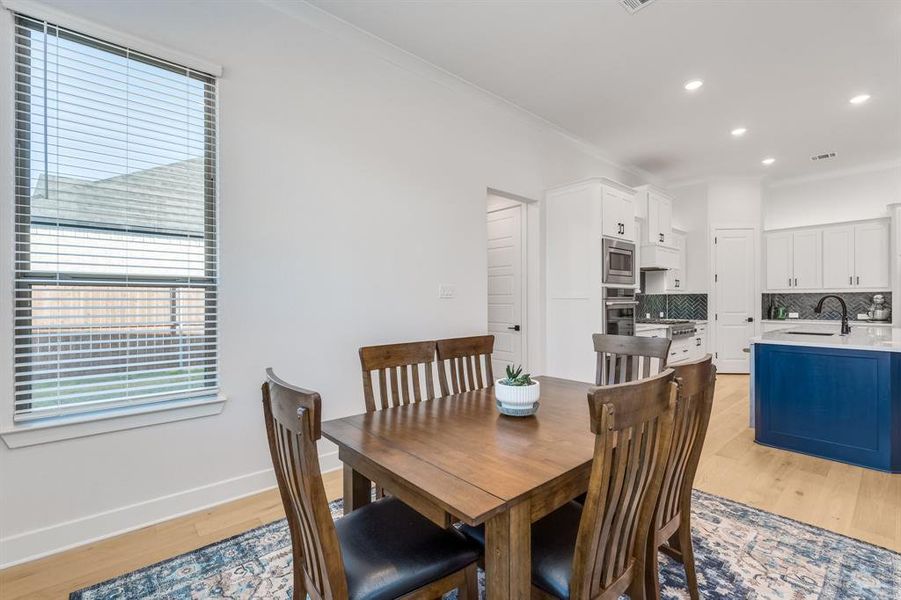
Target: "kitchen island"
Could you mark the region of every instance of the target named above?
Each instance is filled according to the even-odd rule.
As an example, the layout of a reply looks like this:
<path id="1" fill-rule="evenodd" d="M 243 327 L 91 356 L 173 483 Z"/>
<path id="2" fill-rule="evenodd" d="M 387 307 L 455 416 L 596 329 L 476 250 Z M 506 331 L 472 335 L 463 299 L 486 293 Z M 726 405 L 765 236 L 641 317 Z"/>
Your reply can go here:
<path id="1" fill-rule="evenodd" d="M 758 443 L 889 472 L 901 472 L 901 329 L 880 327 L 854 326 L 849 335 L 840 335 L 834 326 L 818 325 L 801 325 L 796 327 L 766 333 L 752 340 L 751 385 L 755 439 Z"/>

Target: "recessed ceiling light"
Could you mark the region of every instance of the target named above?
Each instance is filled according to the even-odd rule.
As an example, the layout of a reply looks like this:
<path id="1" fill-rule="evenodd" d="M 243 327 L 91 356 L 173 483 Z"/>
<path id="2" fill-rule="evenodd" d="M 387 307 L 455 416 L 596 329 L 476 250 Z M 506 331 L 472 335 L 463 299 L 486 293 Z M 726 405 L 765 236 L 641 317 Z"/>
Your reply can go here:
<path id="1" fill-rule="evenodd" d="M 862 104 L 868 101 L 872 97 L 868 94 L 862 94 L 854 96 L 850 99 L 850 103 L 857 105 Z"/>
<path id="2" fill-rule="evenodd" d="M 767 166 L 771 165 L 775 162 L 775 158 L 771 157 L 766 157 L 768 158 L 765 158 L 761 161 L 763 165 Z"/>
<path id="3" fill-rule="evenodd" d="M 703 86 L 703 81 L 698 79 L 694 80 L 691 80 L 685 83 L 684 88 L 689 91 L 694 91 L 698 89 Z"/>
<path id="4" fill-rule="evenodd" d="M 731 131 L 731 135 L 735 137 L 740 137 L 747 133 L 747 128 L 743 127 L 739 127 L 737 128 L 736 128 Z"/>

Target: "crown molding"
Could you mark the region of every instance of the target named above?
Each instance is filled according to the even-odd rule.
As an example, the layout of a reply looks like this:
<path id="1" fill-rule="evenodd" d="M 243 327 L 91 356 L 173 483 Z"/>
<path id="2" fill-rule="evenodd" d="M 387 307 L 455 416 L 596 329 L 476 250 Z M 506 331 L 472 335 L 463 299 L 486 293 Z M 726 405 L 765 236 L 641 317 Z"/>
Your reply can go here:
<path id="1" fill-rule="evenodd" d="M 765 185 L 766 187 L 772 188 L 831 179 L 892 169 L 901 168 L 901 158 L 886 160 L 859 166 L 841 169 L 837 169 L 823 173 L 775 180 Z"/>
<path id="2" fill-rule="evenodd" d="M 553 132 L 565 139 L 586 154 L 617 169 L 630 174 L 644 181 L 660 181 L 659 177 L 634 165 L 622 164 L 609 157 L 596 145 L 553 122 L 503 97 L 477 85 L 423 58 L 308 2 L 290 3 L 279 0 L 256 0 L 260 3 L 287 16 L 297 19 L 322 32 L 350 43 L 358 49 L 374 55 L 405 71 L 419 76 L 457 92 L 465 93 L 506 109 L 534 125 Z"/>

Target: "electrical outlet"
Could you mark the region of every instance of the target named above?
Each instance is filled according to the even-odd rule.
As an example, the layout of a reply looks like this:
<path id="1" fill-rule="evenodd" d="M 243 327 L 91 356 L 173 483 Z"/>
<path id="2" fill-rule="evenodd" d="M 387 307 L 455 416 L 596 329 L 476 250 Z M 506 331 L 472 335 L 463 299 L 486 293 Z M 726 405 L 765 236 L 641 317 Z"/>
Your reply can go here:
<path id="1" fill-rule="evenodd" d="M 664 318 L 665 314 L 664 311 L 660 311 L 659 313 L 659 317 L 662 318 Z"/>
<path id="2" fill-rule="evenodd" d="M 869 320 L 869 315 L 865 313 L 859 313 L 855 316 L 857 320 Z"/>
<path id="3" fill-rule="evenodd" d="M 454 285 L 448 284 L 439 284 L 439 299 L 451 299 L 455 297 L 456 290 Z"/>
<path id="4" fill-rule="evenodd" d="M 789 312 L 788 314 L 788 318 L 791 319 L 798 319 L 799 317 L 799 313 L 797 312 Z"/>
<path id="5" fill-rule="evenodd" d="M 649 313 L 645 313 L 645 319 L 649 319 L 648 320 L 651 318 L 651 314 Z"/>

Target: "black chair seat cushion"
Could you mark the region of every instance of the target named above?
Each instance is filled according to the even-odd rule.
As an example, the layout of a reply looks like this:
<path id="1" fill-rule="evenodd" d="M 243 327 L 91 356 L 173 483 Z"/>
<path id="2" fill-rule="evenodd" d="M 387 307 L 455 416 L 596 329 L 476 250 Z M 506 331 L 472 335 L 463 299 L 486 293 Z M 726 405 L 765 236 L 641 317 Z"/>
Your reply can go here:
<path id="1" fill-rule="evenodd" d="M 477 561 L 480 555 L 478 546 L 453 529 L 444 530 L 395 498 L 388 497 L 369 504 L 337 520 L 335 524 L 345 568 L 350 600 L 391 600 L 451 574 Z"/>
<path id="2" fill-rule="evenodd" d="M 575 502 L 569 502 L 533 524 L 531 534 L 532 572 L 532 584 L 563 600 L 569 599 L 571 573 L 575 546 L 583 506 Z M 465 525 L 460 528 L 465 535 L 484 547 L 485 539 L 484 526 L 471 527 Z"/>

